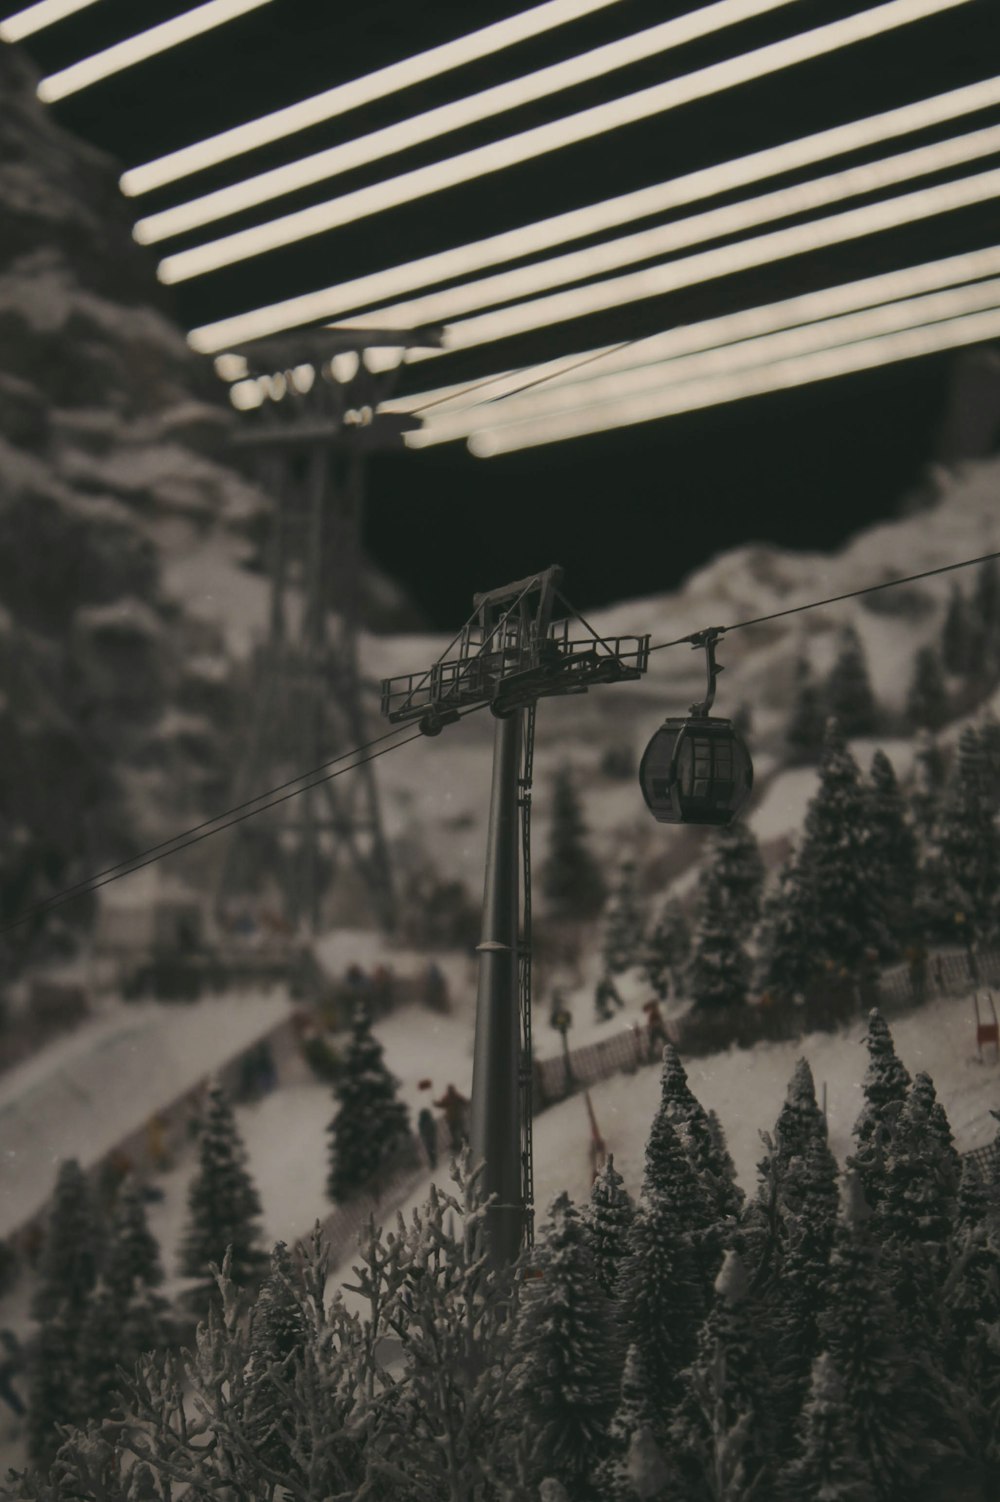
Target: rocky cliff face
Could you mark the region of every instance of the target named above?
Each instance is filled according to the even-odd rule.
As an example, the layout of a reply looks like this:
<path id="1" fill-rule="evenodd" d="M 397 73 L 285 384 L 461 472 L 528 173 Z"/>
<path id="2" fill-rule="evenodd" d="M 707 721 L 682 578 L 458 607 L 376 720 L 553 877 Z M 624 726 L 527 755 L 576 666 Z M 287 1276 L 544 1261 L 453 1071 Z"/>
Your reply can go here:
<path id="1" fill-rule="evenodd" d="M 150 256 L 134 245 L 114 163 L 60 129 L 35 99 L 35 77 L 14 47 L 0 49 L 0 907 L 7 918 L 102 866 L 227 805 L 240 709 L 234 702 L 232 640 L 170 580 L 201 555 L 219 562 L 223 577 L 236 581 L 256 556 L 267 509 L 265 498 L 225 461 L 226 438 L 235 419 L 209 363 L 193 355 L 167 311 Z M 368 593 L 388 626 L 404 601 L 373 575 Z M 32 946 L 20 928 L 7 937 L 16 954 Z M 70 923 L 86 918 L 85 907 L 61 909 Z"/>

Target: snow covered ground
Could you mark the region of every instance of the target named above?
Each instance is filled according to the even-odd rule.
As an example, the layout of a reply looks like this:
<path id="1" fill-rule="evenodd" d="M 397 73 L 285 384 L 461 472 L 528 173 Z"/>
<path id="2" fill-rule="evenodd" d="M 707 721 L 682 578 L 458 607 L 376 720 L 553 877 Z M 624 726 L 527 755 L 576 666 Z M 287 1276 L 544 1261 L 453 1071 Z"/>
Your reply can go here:
<path id="1" fill-rule="evenodd" d="M 290 1005 L 287 995 L 276 990 L 269 994 L 232 994 L 191 1006 L 145 1002 L 122 1007 L 79 1027 L 0 1079 L 0 1236 L 22 1224 L 44 1204 L 50 1194 L 60 1160 L 74 1155 L 86 1169 L 159 1108 L 166 1105 L 283 1019 Z"/>

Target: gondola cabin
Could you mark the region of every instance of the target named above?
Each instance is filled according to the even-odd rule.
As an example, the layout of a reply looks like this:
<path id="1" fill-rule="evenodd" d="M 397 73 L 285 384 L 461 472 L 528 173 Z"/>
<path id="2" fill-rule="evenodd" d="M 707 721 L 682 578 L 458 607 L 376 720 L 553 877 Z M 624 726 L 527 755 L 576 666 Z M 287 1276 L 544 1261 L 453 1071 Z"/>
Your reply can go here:
<path id="1" fill-rule="evenodd" d="M 752 788 L 753 776 L 752 762 L 745 743 L 729 719 L 710 717 L 718 674 L 724 669 L 715 660 L 715 644 L 725 628 L 709 628 L 688 638 L 694 648 L 706 650 L 707 685 L 705 699 L 691 707 L 687 717 L 668 718 L 654 734 L 643 755 L 639 771 L 640 786 L 647 805 L 658 822 L 722 826 L 731 824 L 745 807 Z"/>
<path id="2" fill-rule="evenodd" d="M 729 719 L 707 717 L 668 718 L 649 742 L 640 764 L 639 777 L 644 800 L 658 822 L 723 826 L 734 821 L 745 806 L 752 788 L 753 772 L 748 749 Z"/>

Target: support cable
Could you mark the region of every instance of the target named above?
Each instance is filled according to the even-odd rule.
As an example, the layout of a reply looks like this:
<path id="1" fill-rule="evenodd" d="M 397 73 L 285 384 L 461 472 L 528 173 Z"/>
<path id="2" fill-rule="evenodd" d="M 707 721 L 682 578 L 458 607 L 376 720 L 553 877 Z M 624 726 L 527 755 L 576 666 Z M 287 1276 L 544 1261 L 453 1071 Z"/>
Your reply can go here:
<path id="1" fill-rule="evenodd" d="M 289 792 L 283 790 L 326 768 L 375 746 L 397 734 L 399 730 L 394 730 L 261 794 L 132 857 L 58 892 L 51 898 L 26 910 L 15 919 L 0 926 L 1 935 L 34 916 L 125 876 L 294 797 L 308 788 L 329 781 L 343 773 L 423 736 L 420 731 L 372 754 Z M 719 635 L 842 601 L 994 560 L 1000 559 L 999 549 L 975 557 L 940 566 L 731 624 L 713 628 Z M 704 631 L 697 631 L 649 647 L 650 652 L 684 644 L 696 644 Z M 460 719 L 487 706 L 483 702 L 458 712 Z M 580 617 L 582 623 L 601 641 L 595 629 Z M 509 617 L 509 610 L 491 634 Z"/>
<path id="2" fill-rule="evenodd" d="M 16 918 L 0 926 L 0 935 L 49 910 L 131 874 L 282 803 L 417 739 L 423 739 L 423 733 L 419 731 L 403 739 L 304 784 L 287 792 L 280 792 L 290 783 L 285 783 L 168 840 L 68 888 L 61 890 L 48 899 L 25 910 Z M 383 736 L 335 759 L 341 762 L 388 738 Z M 460 712 L 462 719 L 486 705 L 475 705 Z M 296 782 L 314 774 L 304 773 L 289 781 Z M 260 803 L 260 807 L 248 807 L 253 803 Z M 399 734 L 397 729 L 388 735 Z M 271 797 L 273 792 L 281 796 Z"/>
<path id="3" fill-rule="evenodd" d="M 884 581 L 878 584 L 851 591 L 724 626 L 710 628 L 719 635 L 863 595 L 993 560 L 1000 558 L 1000 549 L 972 558 L 922 571 L 911 575 Z M 656 644 L 649 648 L 650 652 L 678 645 L 690 643 L 700 646 L 704 631 L 697 631 L 669 641 Z"/>

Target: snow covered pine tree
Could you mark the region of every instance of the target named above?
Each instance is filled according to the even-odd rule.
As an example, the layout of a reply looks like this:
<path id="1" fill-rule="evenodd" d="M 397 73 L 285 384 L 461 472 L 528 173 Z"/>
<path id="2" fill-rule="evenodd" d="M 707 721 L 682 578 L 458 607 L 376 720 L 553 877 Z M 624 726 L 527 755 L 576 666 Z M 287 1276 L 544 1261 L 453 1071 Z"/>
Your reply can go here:
<path id="1" fill-rule="evenodd" d="M 327 1185 L 330 1198 L 339 1203 L 362 1190 L 403 1153 L 412 1150 L 407 1106 L 397 1098 L 398 1083 L 384 1063 L 382 1046 L 372 1034 L 368 1008 L 359 1001 L 354 1010 L 351 1039 L 345 1055 L 343 1069 L 333 1089 L 339 1107 L 328 1129 L 330 1140 L 330 1164 Z"/>
<path id="2" fill-rule="evenodd" d="M 246 1153 L 228 1101 L 218 1081 L 214 1081 L 207 1092 L 198 1139 L 198 1166 L 188 1191 L 189 1218 L 181 1249 L 180 1272 L 199 1281 L 188 1293 L 186 1301 L 201 1316 L 218 1297 L 212 1265 L 219 1267 L 231 1247 L 231 1278 L 241 1288 L 255 1283 L 267 1266 L 267 1256 L 259 1246 L 261 1202 L 246 1165 Z"/>

